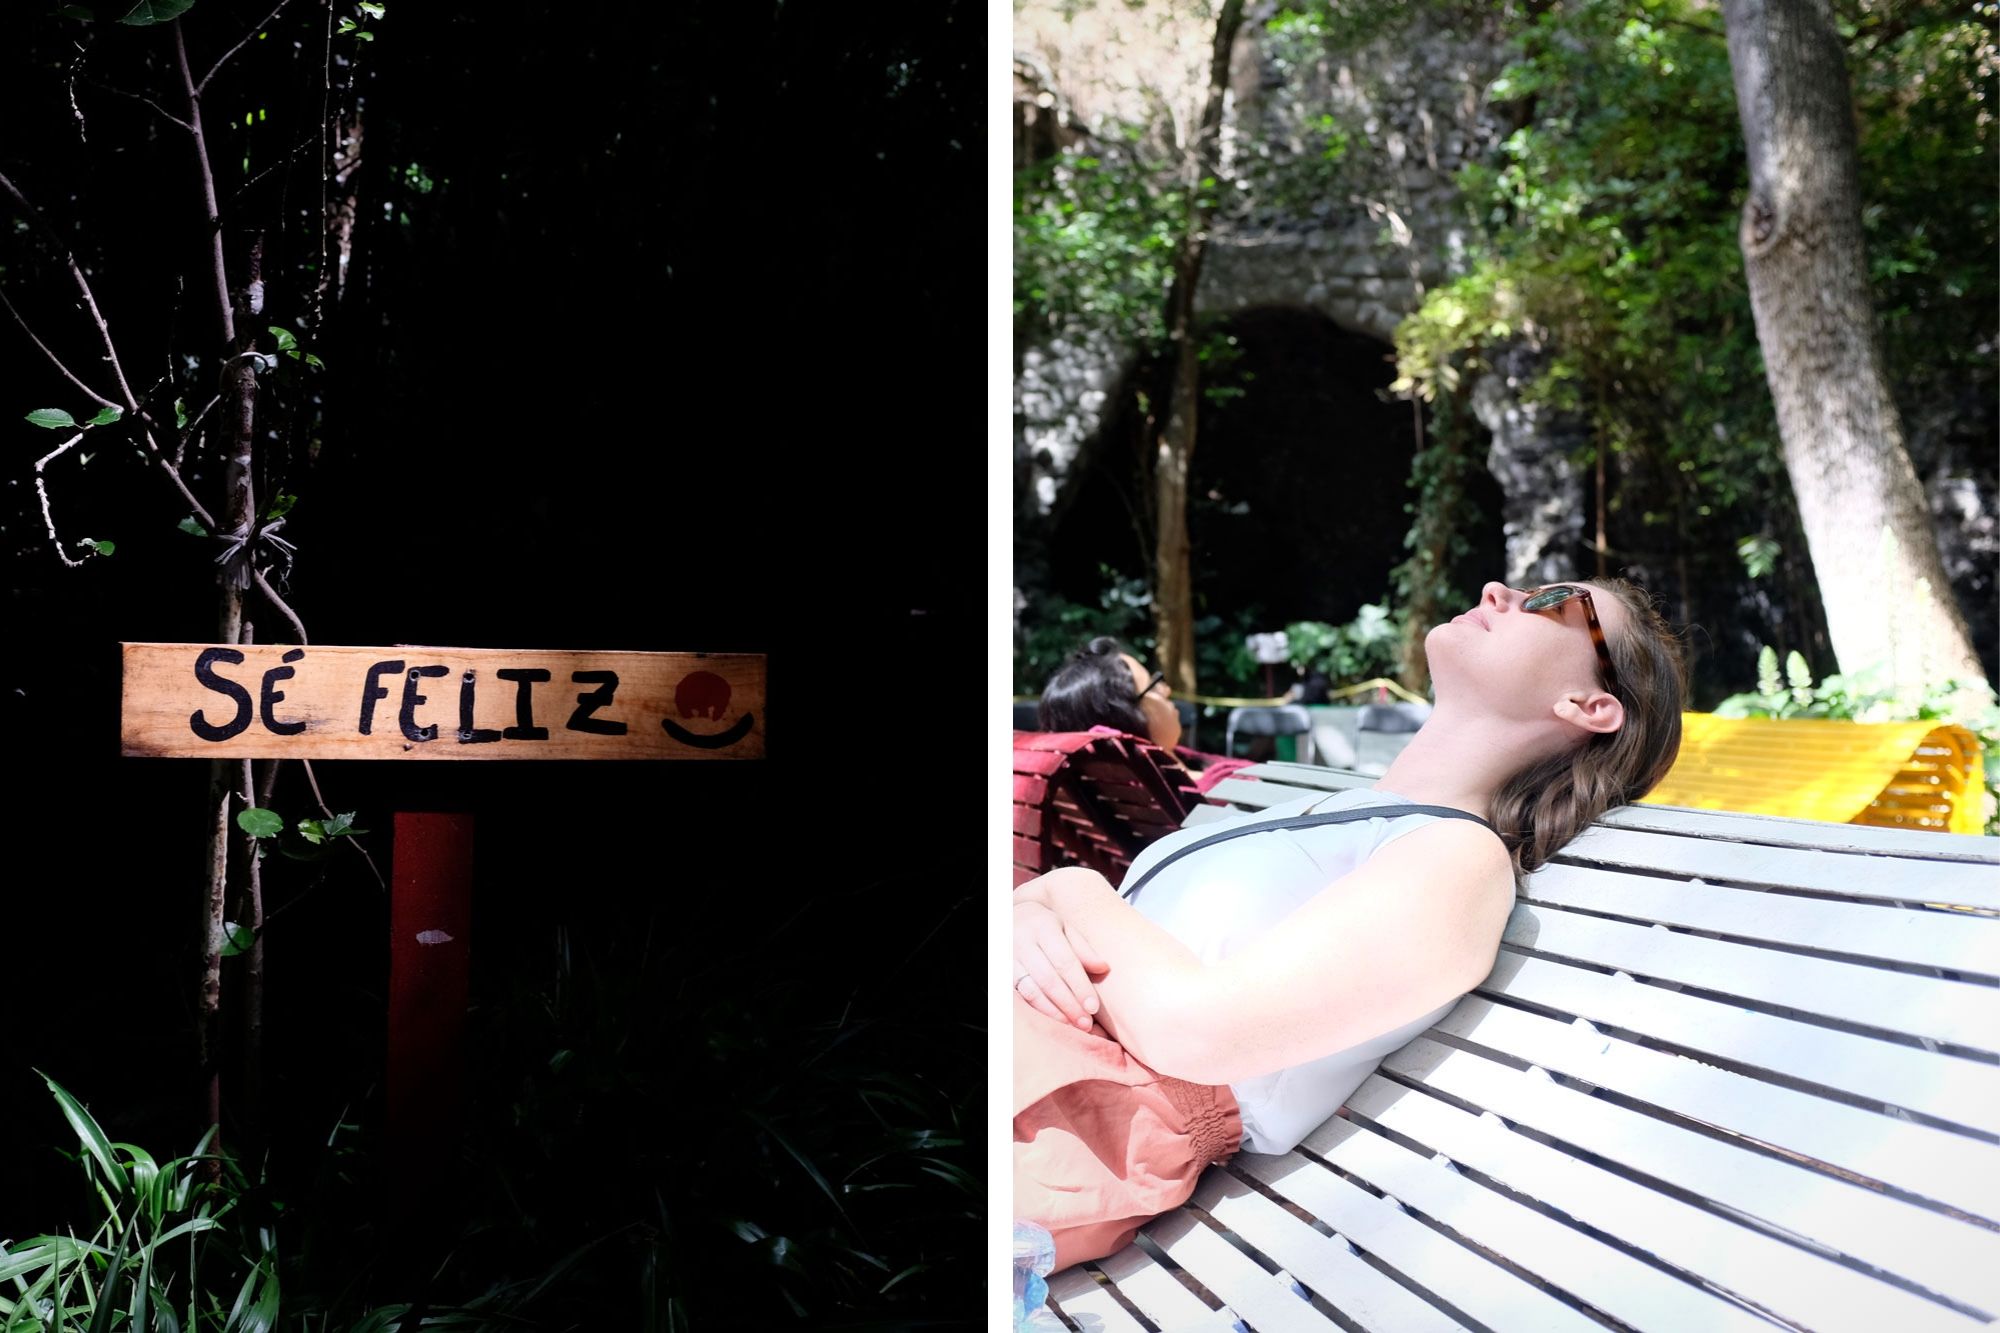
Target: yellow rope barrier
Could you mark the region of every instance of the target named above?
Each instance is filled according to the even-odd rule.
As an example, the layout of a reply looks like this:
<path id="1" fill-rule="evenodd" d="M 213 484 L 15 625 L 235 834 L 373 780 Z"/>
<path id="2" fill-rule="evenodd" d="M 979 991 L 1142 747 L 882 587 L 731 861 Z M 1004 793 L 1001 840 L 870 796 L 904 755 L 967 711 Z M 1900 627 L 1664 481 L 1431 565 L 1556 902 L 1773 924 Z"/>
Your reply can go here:
<path id="1" fill-rule="evenodd" d="M 1328 692 L 1330 698 L 1345 698 L 1385 689 L 1406 702 L 1425 704 L 1430 701 L 1387 678 L 1375 678 Z M 1182 700 L 1199 705 L 1224 708 L 1247 707 L 1272 707 L 1294 702 L 1282 697 L 1231 697 L 1194 694 L 1175 696 L 1176 700 Z M 1015 695 L 1013 702 L 1035 702 L 1039 696 Z"/>

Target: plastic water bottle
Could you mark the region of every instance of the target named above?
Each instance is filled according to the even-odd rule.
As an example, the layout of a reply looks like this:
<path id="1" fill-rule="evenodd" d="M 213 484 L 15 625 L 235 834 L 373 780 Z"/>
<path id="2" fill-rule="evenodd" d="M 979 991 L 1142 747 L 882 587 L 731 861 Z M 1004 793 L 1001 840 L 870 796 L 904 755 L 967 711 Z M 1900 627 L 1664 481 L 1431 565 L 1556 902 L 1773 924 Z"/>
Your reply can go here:
<path id="1" fill-rule="evenodd" d="M 1061 1322 L 1047 1306 L 1048 1289 L 1045 1279 L 1054 1266 L 1054 1248 L 1052 1236 L 1046 1229 L 1030 1221 L 1016 1220 L 1013 1227 L 1013 1327 L 1017 1333 L 1040 1333 L 1063 1330 Z"/>

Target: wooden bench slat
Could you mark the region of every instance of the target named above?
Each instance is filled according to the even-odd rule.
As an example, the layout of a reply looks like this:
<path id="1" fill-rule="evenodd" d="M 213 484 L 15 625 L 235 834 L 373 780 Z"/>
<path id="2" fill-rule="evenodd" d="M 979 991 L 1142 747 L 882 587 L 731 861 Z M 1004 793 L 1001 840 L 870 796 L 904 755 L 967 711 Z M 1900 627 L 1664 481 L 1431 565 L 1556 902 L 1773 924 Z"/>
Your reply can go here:
<path id="1" fill-rule="evenodd" d="M 1658 832 L 1723 841 L 1879 855 L 1911 855 L 1928 860 L 1956 861 L 1990 865 L 2000 864 L 2000 839 L 1968 834 L 1938 833 L 1863 825 L 1837 825 L 1772 816 L 1641 804 L 1622 807 L 1607 814 L 1599 823 L 1623 829 Z"/>
<path id="2" fill-rule="evenodd" d="M 1855 963 L 1793 954 L 1522 903 L 1512 912 L 1502 941 L 1521 949 L 1582 961 L 1863 1025 L 1988 1051 L 2000 1046 L 2000 988 L 1886 970 Z"/>
<path id="3" fill-rule="evenodd" d="M 1652 1050 L 1573 1024 L 1565 1024 L 1469 995 L 1433 1031 L 1605 1088 L 1652 1106 L 1896 1187 L 1990 1221 L 2000 1209 L 2000 1147 L 1923 1125 L 1903 1121 Z"/>
<path id="4" fill-rule="evenodd" d="M 1371 1076 L 1348 1102 L 1351 1114 L 1365 1117 L 1686 1272 L 1698 1273 L 1730 1292 L 1809 1327 L 1976 1329 L 1981 1322 L 1611 1173 L 1417 1091 Z M 1332 1159 L 1351 1136 L 1369 1132 L 1360 1125 L 1336 1118 L 1307 1138 L 1305 1147 Z"/>
<path id="5" fill-rule="evenodd" d="M 1053 1275 L 1048 1279 L 1051 1305 L 1076 1323 L 1103 1333 L 1146 1333 L 1145 1327 L 1126 1310 L 1095 1277 L 1090 1269 L 1078 1264 Z"/>
<path id="6" fill-rule="evenodd" d="M 1225 1170 L 1207 1172 L 1191 1201 L 1317 1294 L 1335 1303 L 1342 1314 L 1370 1333 L 1453 1333 L 1465 1327 L 1359 1258 L 1345 1240 L 1323 1235 Z"/>
<path id="7" fill-rule="evenodd" d="M 1691 879 L 1813 891 L 1850 899 L 1929 902 L 2000 912 L 2000 880 L 1987 865 L 1899 856 L 1892 865 L 1875 858 L 1829 856 L 1809 849 L 1717 842 L 1594 825 L 1569 844 L 1560 855 L 1561 862 L 1669 874 Z M 1921 896 L 1913 894 L 1912 885 L 1921 886 Z"/>
<path id="8" fill-rule="evenodd" d="M 1227 802 L 1244 810 L 1259 810 L 1299 799 L 1310 792 L 1266 782 L 1246 780 L 1238 775 L 1252 771 L 1245 769 L 1222 779 L 1209 789 L 1207 795 L 1214 800 Z"/>
<path id="9" fill-rule="evenodd" d="M 1828 951 L 1993 975 L 2000 970 L 2000 919 L 1872 904 L 1845 903 L 1787 894 L 1776 894 L 1555 863 L 1533 875 L 1523 893 L 1528 900 L 1749 938 L 1824 949 Z"/>
<path id="10" fill-rule="evenodd" d="M 1150 1239 L 1258 1333 L 1336 1333 L 1339 1327 L 1289 1288 L 1289 1283 L 1262 1268 L 1183 1208 L 1167 1215 L 1144 1228 Z"/>
<path id="11" fill-rule="evenodd" d="M 1754 1152 L 1465 1051 L 1421 1037 L 1383 1061 L 1382 1069 L 1618 1164 L 1672 1183 L 1697 1195 L 1821 1244 L 1974 1307 L 2000 1310 L 2000 1235 L 1790 1161 Z"/>
<path id="12" fill-rule="evenodd" d="M 2000 1067 L 1962 1058 L 1943 1058 L 1929 1051 L 1736 1006 L 1504 949 L 1492 973 L 1478 988 L 1479 994 L 1506 996 L 1721 1058 L 2000 1135 Z"/>
<path id="13" fill-rule="evenodd" d="M 1016 747 L 1012 764 L 1014 772 L 1045 777 L 1062 767 L 1068 756 L 1060 751 L 1046 751 L 1026 750 Z"/>
<path id="14" fill-rule="evenodd" d="M 1222 805 L 1205 805 L 1194 808 L 1181 827 L 1190 827 L 1198 825 L 1210 825 L 1220 822 L 1227 822 L 1241 817 L 1241 812 Z"/>
<path id="15" fill-rule="evenodd" d="M 1953 834 L 1849 824 L 1841 825 L 1785 817 L 1642 803 L 1617 808 L 1600 819 L 1600 824 L 1616 828 L 1677 834 L 1706 840 L 1880 855 L 1911 853 L 1928 860 L 1957 861 L 1991 865 L 2000 864 L 2000 839 L 1968 834 Z M 1243 768 L 1230 779 L 1292 789 L 1289 795 L 1264 792 L 1258 807 L 1305 795 L 1314 790 L 1340 790 L 1356 786 L 1372 786 L 1378 779 L 1362 774 L 1308 765 L 1273 763 Z"/>
<path id="16" fill-rule="evenodd" d="M 1371 1194 L 1294 1152 L 1281 1155 L 1242 1154 L 1233 1160 L 1235 1168 L 1312 1213 L 1338 1233 L 1412 1281 L 1486 1326 L 1498 1330 L 1533 1329 L 1561 1333 L 1603 1333 L 1602 1325 L 1515 1274 L 1434 1231 L 1395 1205 Z"/>
<path id="17" fill-rule="evenodd" d="M 1640 1329 L 1699 1329 L 1709 1333 L 1770 1333 L 1770 1323 L 1721 1297 L 1669 1274 L 1354 1123 L 1335 1118 L 1314 1134 L 1307 1144 L 1329 1162 L 1611 1316 Z"/>
<path id="18" fill-rule="evenodd" d="M 1217 1313 L 1199 1299 L 1171 1273 L 1136 1245 L 1129 1245 L 1118 1253 L 1094 1264 L 1145 1317 L 1162 1329 L 1201 1326 L 1210 1322 Z"/>

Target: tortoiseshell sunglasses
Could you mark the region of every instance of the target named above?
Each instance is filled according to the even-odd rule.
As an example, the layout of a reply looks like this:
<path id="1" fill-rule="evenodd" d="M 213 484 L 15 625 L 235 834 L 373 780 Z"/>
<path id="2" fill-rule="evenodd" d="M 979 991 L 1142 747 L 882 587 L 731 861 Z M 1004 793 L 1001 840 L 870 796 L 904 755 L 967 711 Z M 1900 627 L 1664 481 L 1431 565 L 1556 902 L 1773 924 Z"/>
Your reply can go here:
<path id="1" fill-rule="evenodd" d="M 1536 612 L 1555 609 L 1574 598 L 1581 600 L 1594 647 L 1602 666 L 1603 678 L 1607 688 L 1616 692 L 1616 672 L 1605 635 L 1594 609 L 1591 591 L 1585 587 L 1573 584 L 1554 584 L 1531 591 L 1522 605 L 1523 610 Z"/>

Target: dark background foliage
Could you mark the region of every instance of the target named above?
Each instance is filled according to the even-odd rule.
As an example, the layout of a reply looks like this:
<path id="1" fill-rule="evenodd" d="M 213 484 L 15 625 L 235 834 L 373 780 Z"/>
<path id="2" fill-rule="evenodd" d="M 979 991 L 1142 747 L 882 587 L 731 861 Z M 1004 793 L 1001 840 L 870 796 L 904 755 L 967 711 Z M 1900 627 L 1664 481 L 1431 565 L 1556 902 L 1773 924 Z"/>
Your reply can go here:
<path id="1" fill-rule="evenodd" d="M 387 901 L 357 857 L 270 867 L 270 1104 L 261 1160 L 261 1204 L 289 1206 L 296 1293 L 336 1312 L 418 1293 L 446 1302 L 558 1269 L 559 1327 L 636 1327 L 672 1299 L 701 1326 L 970 1314 L 979 1264 L 983 873 L 964 812 L 910 801 L 899 755 L 943 756 L 920 682 L 980 650 L 983 554 L 978 451 L 938 449 L 936 425 L 982 403 L 981 12 L 950 0 L 849 8 L 726 5 L 392 6 L 351 71 L 366 135 L 349 291 L 316 337 L 326 374 L 265 381 L 259 495 L 295 492 L 292 598 L 317 642 L 768 652 L 770 758 L 763 763 L 319 765 L 333 808 L 358 811 L 380 862 L 395 809 L 470 808 L 478 818 L 469 1082 L 462 1137 L 434 1195 L 400 1195 L 379 1148 Z M 29 408 L 82 403 L 7 324 L 9 657 L 3 700 L 18 803 L 6 914 L 12 1020 L 0 1067 L 0 1238 L 60 1228 L 84 1199 L 38 1067 L 85 1099 L 113 1137 L 185 1153 L 197 1137 L 193 1015 L 203 764 L 117 757 L 118 640 L 209 641 L 213 635 L 212 549 L 177 530 L 178 497 L 122 443 L 49 468 L 62 535 L 116 539 L 116 556 L 64 570 L 42 534 L 28 464 L 56 441 L 18 420 Z M 20 15 L 0 76 L 1 165 L 83 254 L 136 381 L 201 350 L 198 230 L 184 140 L 97 84 L 168 90 L 166 32 Z M 302 7 L 220 77 L 206 101 L 224 198 L 316 123 L 324 19 Z M 225 207 L 232 259 L 263 230 L 270 324 L 302 322 L 319 186 L 310 152 Z M 9 295 L 74 365 L 97 366 L 50 247 L 17 233 L 0 250 Z M 184 19 L 200 66 L 256 21 L 265 7 L 205 0 Z M 290 819 L 316 812 L 295 775 L 273 801 Z M 916 478 L 940 501 L 914 507 L 899 497 Z"/>

